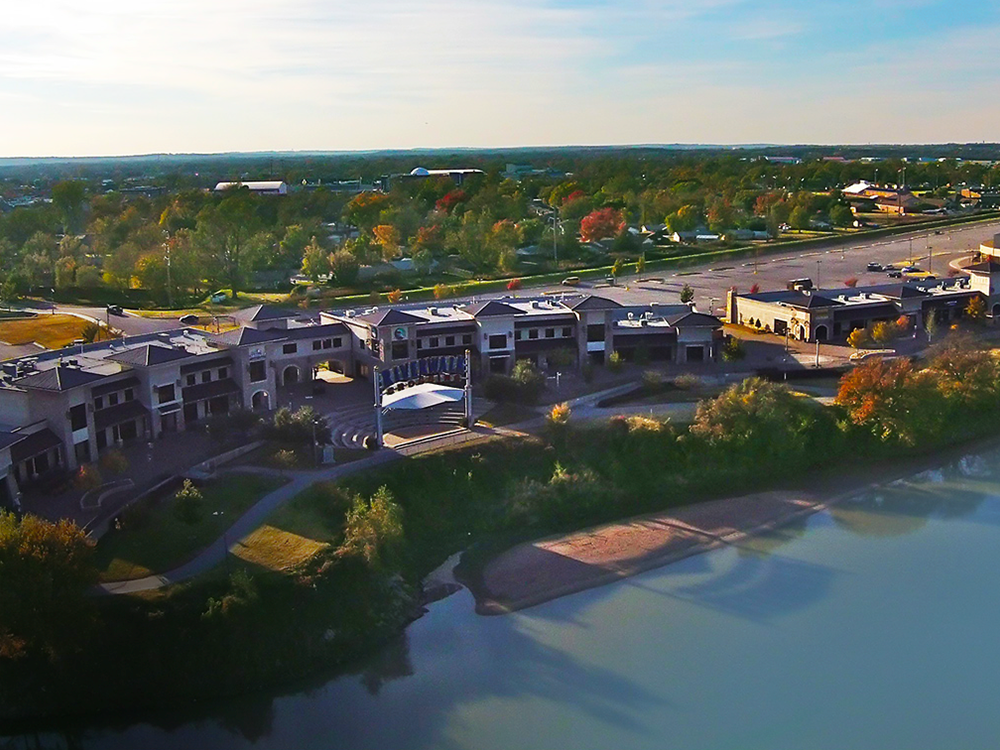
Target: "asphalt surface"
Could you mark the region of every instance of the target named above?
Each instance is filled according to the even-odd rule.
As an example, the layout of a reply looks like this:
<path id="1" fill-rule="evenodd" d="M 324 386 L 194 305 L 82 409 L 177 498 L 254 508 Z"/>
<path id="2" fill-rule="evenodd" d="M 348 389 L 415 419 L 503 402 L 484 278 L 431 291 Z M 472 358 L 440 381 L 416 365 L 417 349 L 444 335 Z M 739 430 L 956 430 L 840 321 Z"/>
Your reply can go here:
<path id="1" fill-rule="evenodd" d="M 968 255 L 1000 231 L 1000 220 L 987 223 L 939 230 L 940 234 L 927 229 L 883 239 L 859 238 L 858 242 L 836 247 L 818 247 L 785 253 L 761 254 L 755 262 L 753 258 L 744 258 L 733 261 L 718 260 L 673 271 L 654 271 L 644 274 L 641 282 L 634 276 L 622 276 L 614 287 L 601 283 L 583 282 L 574 288 L 557 285 L 522 290 L 520 296 L 576 291 L 584 291 L 601 295 L 625 304 L 677 303 L 685 283 L 695 291 L 695 304 L 700 311 L 724 314 L 727 289 L 734 286 L 746 293 L 755 282 L 763 292 L 785 289 L 788 281 L 808 276 L 817 287 L 830 289 L 845 288 L 844 281 L 853 277 L 862 286 L 893 282 L 882 272 L 867 272 L 866 267 L 869 262 L 902 266 L 910 263 L 943 279 L 947 274 L 949 261 Z M 499 293 L 482 297 L 501 297 L 508 293 Z"/>

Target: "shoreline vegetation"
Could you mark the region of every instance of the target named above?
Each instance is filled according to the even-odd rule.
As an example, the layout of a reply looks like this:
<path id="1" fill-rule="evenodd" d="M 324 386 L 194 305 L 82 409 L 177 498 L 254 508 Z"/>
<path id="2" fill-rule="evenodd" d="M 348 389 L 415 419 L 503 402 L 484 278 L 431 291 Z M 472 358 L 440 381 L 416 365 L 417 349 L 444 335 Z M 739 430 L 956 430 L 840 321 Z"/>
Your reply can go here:
<path id="1" fill-rule="evenodd" d="M 0 572 L 22 571 L 0 594 L 0 722 L 49 722 L 72 715 L 118 714 L 275 688 L 349 663 L 386 642 L 423 611 L 422 578 L 458 551 L 466 550 L 457 573 L 475 591 L 489 562 L 519 543 L 721 498 L 809 487 L 817 495 L 857 478 L 870 482 L 909 463 L 941 459 L 943 452 L 996 433 L 1000 407 L 1000 359 L 957 333 L 933 348 L 921 368 L 906 360 L 867 362 L 843 376 L 836 404 L 824 407 L 779 385 L 752 377 L 701 403 L 690 427 L 644 417 L 616 417 L 603 424 L 574 425 L 572 416 L 561 411 L 539 436 L 504 440 L 412 458 L 340 482 L 315 484 L 267 521 L 306 536 L 314 526 L 323 528 L 317 553 L 291 571 L 274 572 L 237 559 L 197 580 L 143 596 L 89 597 L 86 593 L 97 573 L 88 547 L 66 527 L 55 533 L 0 515 Z"/>

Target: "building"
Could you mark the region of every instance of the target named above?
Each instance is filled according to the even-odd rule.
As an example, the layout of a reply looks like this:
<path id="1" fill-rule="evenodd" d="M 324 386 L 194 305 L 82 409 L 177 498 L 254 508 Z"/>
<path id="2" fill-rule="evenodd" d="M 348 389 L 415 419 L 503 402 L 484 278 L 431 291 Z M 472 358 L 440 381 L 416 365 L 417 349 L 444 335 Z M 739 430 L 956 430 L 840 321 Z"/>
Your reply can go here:
<path id="1" fill-rule="evenodd" d="M 389 307 L 321 314 L 321 321 L 345 325 L 355 343 L 354 375 L 369 376 L 374 368 L 384 368 L 422 357 L 437 355 L 458 355 L 470 350 L 475 372 L 509 373 L 517 359 L 529 359 L 544 368 L 560 362 L 574 367 L 588 361 L 599 364 L 615 350 L 627 360 L 638 356 L 684 364 L 716 361 L 721 335 L 721 322 L 713 316 L 701 314 L 688 305 L 655 305 L 647 307 L 625 307 L 610 299 L 589 295 L 572 294 L 559 297 L 535 298 L 507 297 L 461 305 Z"/>
<path id="2" fill-rule="evenodd" d="M 991 240 L 984 241 L 980 246 L 979 251 L 981 254 L 989 259 L 1000 259 L 1000 234 L 995 234 Z"/>
<path id="3" fill-rule="evenodd" d="M 288 191 L 288 187 L 286 183 L 282 181 L 239 181 L 237 182 L 218 182 L 214 189 L 215 192 L 220 192 L 235 188 L 245 188 L 258 195 L 287 195 Z"/>
<path id="4" fill-rule="evenodd" d="M 450 178 L 458 186 L 462 185 L 466 179 L 476 175 L 485 174 L 482 170 L 474 168 L 430 169 L 422 167 L 416 167 L 408 173 L 403 174 L 385 175 L 379 182 L 379 187 L 384 191 L 390 190 L 393 183 L 397 181 L 410 181 L 444 177 Z"/>
<path id="5" fill-rule="evenodd" d="M 844 340 L 853 330 L 884 321 L 894 321 L 904 315 L 916 326 L 923 327 L 932 315 L 942 324 L 960 319 L 972 297 L 983 296 L 989 304 L 1000 303 L 993 293 L 994 286 L 1000 287 L 1000 267 L 987 263 L 969 268 L 970 277 L 928 282 L 912 281 L 876 286 L 827 290 L 785 290 L 741 295 L 730 290 L 727 299 L 726 322 L 803 340 L 815 341 Z M 1000 304 L 996 304 L 995 314 L 1000 314 Z"/>
<path id="6" fill-rule="evenodd" d="M 902 214 L 911 213 L 919 213 L 923 205 L 921 201 L 905 188 L 894 188 L 884 187 L 865 181 L 860 181 L 843 189 L 842 194 L 845 199 L 855 207 L 862 210 L 872 207 L 877 211 Z"/>
<path id="7" fill-rule="evenodd" d="M 309 378 L 321 362 L 342 372 L 351 366 L 351 341 L 344 325 L 301 319 L 293 312 L 259 305 L 237 315 L 241 327 L 218 335 L 188 328 L 71 347 L 12 360 L 0 365 L 0 481 L 0 504 L 16 498 L 19 493 L 43 485 L 53 475 L 67 472 L 100 456 L 106 449 L 139 441 L 154 441 L 165 434 L 192 428 L 212 416 L 243 407 L 262 411 L 276 408 L 285 387 Z"/>

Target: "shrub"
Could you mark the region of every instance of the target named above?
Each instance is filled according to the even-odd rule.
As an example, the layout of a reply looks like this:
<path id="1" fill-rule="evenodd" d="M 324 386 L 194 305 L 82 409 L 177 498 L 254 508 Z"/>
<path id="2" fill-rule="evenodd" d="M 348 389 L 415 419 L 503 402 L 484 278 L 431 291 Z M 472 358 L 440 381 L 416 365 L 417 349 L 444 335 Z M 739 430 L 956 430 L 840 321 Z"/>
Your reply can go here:
<path id="1" fill-rule="evenodd" d="M 844 280 L 844 285 L 849 288 L 855 288 L 858 283 L 858 278 L 853 276 Z"/>
<path id="2" fill-rule="evenodd" d="M 549 424 L 555 426 L 564 426 L 568 424 L 571 414 L 571 408 L 568 403 L 564 402 L 552 406 L 547 416 Z"/>
<path id="3" fill-rule="evenodd" d="M 511 278 L 507 284 L 507 291 L 515 291 L 521 289 L 522 285 L 522 282 L 520 278 Z"/>
<path id="4" fill-rule="evenodd" d="M 847 338 L 847 343 L 852 347 L 856 349 L 864 348 L 869 342 L 869 332 L 863 328 L 858 328 L 851 331 Z"/>
<path id="5" fill-rule="evenodd" d="M 694 299 L 694 290 L 689 284 L 685 283 L 680 293 L 680 301 L 686 304 L 692 302 Z"/>
<path id="6" fill-rule="evenodd" d="M 692 390 L 701 387 L 703 381 L 697 376 L 689 373 L 676 376 L 673 382 L 676 388 L 687 390 Z"/>
<path id="7" fill-rule="evenodd" d="M 272 458 L 273 463 L 279 468 L 284 469 L 293 469 L 297 467 L 299 463 L 298 457 L 294 450 L 282 449 L 275 452 Z"/>
<path id="8" fill-rule="evenodd" d="M 112 449 L 105 452 L 100 460 L 100 466 L 103 470 L 112 474 L 121 474 L 128 470 L 129 466 L 129 461 L 121 452 L 115 449 Z"/>
<path id="9" fill-rule="evenodd" d="M 616 351 L 612 351 L 608 359 L 608 368 L 613 372 L 618 372 L 622 369 L 624 362 L 622 355 Z"/>
<path id="10" fill-rule="evenodd" d="M 651 392 L 657 392 L 662 386 L 664 381 L 662 374 L 654 370 L 646 370 L 642 376 L 642 384 L 644 389 Z"/>
<path id="11" fill-rule="evenodd" d="M 89 463 L 80 466 L 75 476 L 74 481 L 75 486 L 81 490 L 90 490 L 99 487 L 103 482 L 100 471 L 96 465 Z"/>
<path id="12" fill-rule="evenodd" d="M 725 341 L 722 347 L 722 356 L 725 361 L 730 362 L 738 361 L 745 358 L 746 352 L 742 341 L 738 338 L 731 336 Z"/>
<path id="13" fill-rule="evenodd" d="M 394 304 L 399 303 L 402 299 L 403 295 L 401 289 L 398 288 L 386 293 L 386 298 L 389 303 Z"/>
<path id="14" fill-rule="evenodd" d="M 387 487 L 382 485 L 368 501 L 360 496 L 356 497 L 352 508 L 348 511 L 344 531 L 344 540 L 339 550 L 340 554 L 360 556 L 370 567 L 378 568 L 384 567 L 391 563 L 403 538 L 402 510 Z"/>
<path id="15" fill-rule="evenodd" d="M 202 517 L 204 510 L 204 498 L 200 489 L 189 479 L 185 479 L 181 489 L 174 495 L 174 513 L 183 522 L 189 524 L 197 523 Z"/>
<path id="16" fill-rule="evenodd" d="M 663 432 L 667 426 L 667 422 L 661 421 L 653 418 L 640 415 L 625 416 L 625 423 L 627 427 L 627 432 L 631 433 L 644 432 Z"/>
<path id="17" fill-rule="evenodd" d="M 328 444 L 330 440 L 330 429 L 325 418 L 317 413 L 312 407 L 304 406 L 293 412 L 285 406 L 275 412 L 272 423 L 266 427 L 265 433 L 268 438 L 283 443 L 294 445 L 307 445 L 312 443 L 315 435 L 316 444 Z"/>
<path id="18" fill-rule="evenodd" d="M 499 402 L 513 402 L 529 404 L 536 402 L 545 386 L 545 378 L 534 366 L 529 360 L 518 360 L 510 376 L 496 374 L 488 376 L 483 386 L 484 396 L 488 399 Z"/>
<path id="19" fill-rule="evenodd" d="M 433 288 L 433 295 L 435 300 L 439 300 L 443 299 L 448 296 L 449 292 L 449 287 L 442 283 L 437 283 Z"/>

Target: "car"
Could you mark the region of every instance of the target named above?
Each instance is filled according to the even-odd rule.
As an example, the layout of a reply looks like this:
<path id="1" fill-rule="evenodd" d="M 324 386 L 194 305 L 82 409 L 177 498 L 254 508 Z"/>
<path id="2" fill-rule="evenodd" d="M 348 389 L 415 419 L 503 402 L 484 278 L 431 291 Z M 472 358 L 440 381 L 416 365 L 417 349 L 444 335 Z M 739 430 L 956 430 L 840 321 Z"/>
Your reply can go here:
<path id="1" fill-rule="evenodd" d="M 887 271 L 893 271 L 898 270 L 896 266 L 892 264 L 885 264 L 882 269 L 882 270 Z"/>
<path id="2" fill-rule="evenodd" d="M 902 272 L 898 270 L 892 270 L 887 273 L 887 277 L 896 279 L 902 278 Z"/>
<path id="3" fill-rule="evenodd" d="M 921 279 L 924 281 L 936 281 L 938 277 L 932 274 L 928 274 Z"/>
<path id="4" fill-rule="evenodd" d="M 786 286 L 790 290 L 803 291 L 807 291 L 812 289 L 814 285 L 810 278 L 802 278 L 789 281 Z"/>
<path id="5" fill-rule="evenodd" d="M 905 266 L 900 270 L 904 273 L 918 273 L 922 270 L 919 267 L 911 265 Z"/>
<path id="6" fill-rule="evenodd" d="M 125 314 L 121 305 L 111 304 L 107 306 L 107 313 L 114 316 L 123 317 Z"/>
<path id="7" fill-rule="evenodd" d="M 616 277 L 612 275 L 608 275 L 610 276 L 605 277 L 604 281 L 611 286 L 615 286 L 617 282 L 616 281 Z"/>
<path id="8" fill-rule="evenodd" d="M 228 298 L 228 294 L 224 291 L 220 290 L 212 294 L 210 298 L 211 303 L 216 304 L 220 304 L 225 302 Z"/>
<path id="9" fill-rule="evenodd" d="M 576 276 L 572 276 L 562 279 L 561 284 L 565 286 L 575 286 L 579 285 L 581 281 L 580 277 Z"/>
<path id="10" fill-rule="evenodd" d="M 178 319 L 180 323 L 187 326 L 196 325 L 200 322 L 199 316 L 192 314 L 185 314 Z"/>
<path id="11" fill-rule="evenodd" d="M 939 230 L 935 230 L 934 233 L 936 235 L 941 235 L 942 232 Z"/>
<path id="12" fill-rule="evenodd" d="M 883 270 L 883 266 L 876 262 L 869 262 L 867 265 L 867 271 L 874 272 L 878 272 Z"/>

